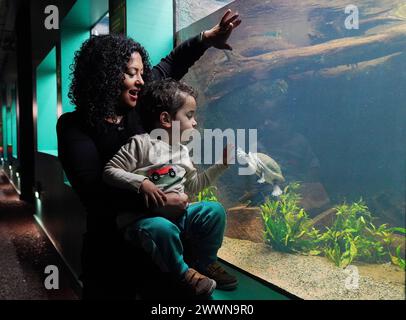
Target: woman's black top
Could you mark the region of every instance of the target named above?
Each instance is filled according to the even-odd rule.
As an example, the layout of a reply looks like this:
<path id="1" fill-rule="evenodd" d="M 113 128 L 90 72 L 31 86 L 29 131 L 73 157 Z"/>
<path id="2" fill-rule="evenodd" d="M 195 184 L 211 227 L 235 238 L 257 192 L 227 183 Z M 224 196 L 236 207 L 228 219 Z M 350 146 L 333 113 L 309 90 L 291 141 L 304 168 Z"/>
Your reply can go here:
<path id="1" fill-rule="evenodd" d="M 87 231 L 100 231 L 115 228 L 115 221 L 116 213 L 120 210 L 130 210 L 136 212 L 141 212 L 145 209 L 143 197 L 136 192 L 117 189 L 106 185 L 102 180 L 102 174 L 104 166 L 109 159 L 127 142 L 128 138 L 136 134 L 144 132 L 138 114 L 135 109 L 124 116 L 120 124 L 107 124 L 106 130 L 98 130 L 85 125 L 77 111 L 66 113 L 59 118 L 57 125 L 58 147 L 58 155 L 66 175 L 72 186 L 79 196 L 87 211 Z M 152 76 L 154 80 L 166 78 L 172 78 L 179 80 L 185 75 L 188 70 L 204 53 L 208 48 L 201 40 L 199 35 L 184 42 L 177 47 L 157 65 L 152 69 Z"/>

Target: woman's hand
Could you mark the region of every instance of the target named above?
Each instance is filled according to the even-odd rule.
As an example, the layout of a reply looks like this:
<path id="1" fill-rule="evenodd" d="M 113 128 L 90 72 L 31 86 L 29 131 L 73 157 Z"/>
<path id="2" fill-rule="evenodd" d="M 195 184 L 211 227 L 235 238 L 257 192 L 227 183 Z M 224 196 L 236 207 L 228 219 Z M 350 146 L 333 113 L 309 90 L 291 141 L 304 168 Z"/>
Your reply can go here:
<path id="1" fill-rule="evenodd" d="M 219 23 L 209 30 L 204 31 L 203 36 L 203 41 L 216 48 L 221 49 L 232 50 L 232 48 L 227 42 L 227 41 L 233 30 L 233 29 L 237 28 L 241 21 L 238 13 L 233 13 L 229 8 L 223 16 Z"/>
<path id="2" fill-rule="evenodd" d="M 167 200 L 167 198 L 164 192 L 159 189 L 154 183 L 147 179 L 145 179 L 142 183 L 140 188 L 141 190 L 144 194 L 146 207 L 148 208 L 151 206 L 149 206 L 151 202 L 157 207 L 164 207 Z"/>

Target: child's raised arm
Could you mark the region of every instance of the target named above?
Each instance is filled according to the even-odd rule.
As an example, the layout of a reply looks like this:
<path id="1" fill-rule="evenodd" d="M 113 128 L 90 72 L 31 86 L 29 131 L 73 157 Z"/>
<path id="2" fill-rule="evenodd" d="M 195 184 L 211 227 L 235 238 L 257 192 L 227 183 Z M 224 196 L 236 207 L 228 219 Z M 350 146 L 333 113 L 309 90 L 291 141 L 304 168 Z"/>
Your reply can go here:
<path id="1" fill-rule="evenodd" d="M 214 184 L 215 180 L 227 169 L 230 163 L 233 159 L 234 149 L 234 145 L 228 144 L 223 150 L 223 155 L 222 164 L 216 164 L 210 167 L 206 170 L 200 173 L 197 173 L 197 169 L 192 166 L 192 170 L 188 172 L 186 176 L 185 189 L 186 192 L 192 194 L 196 194 L 206 188 Z"/>
<path id="2" fill-rule="evenodd" d="M 200 173 L 197 173 L 197 169 L 193 168 L 186 176 L 185 189 L 186 193 L 193 195 L 214 184 L 216 180 L 228 167 L 223 164 L 215 164 L 204 171 Z"/>

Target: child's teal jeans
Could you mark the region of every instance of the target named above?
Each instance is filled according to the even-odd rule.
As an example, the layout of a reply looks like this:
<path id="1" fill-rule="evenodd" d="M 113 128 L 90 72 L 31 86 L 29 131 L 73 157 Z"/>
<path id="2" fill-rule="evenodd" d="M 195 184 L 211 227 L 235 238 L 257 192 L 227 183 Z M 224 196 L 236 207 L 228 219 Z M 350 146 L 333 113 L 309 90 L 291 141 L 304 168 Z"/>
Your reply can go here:
<path id="1" fill-rule="evenodd" d="M 193 267 L 199 269 L 203 270 L 211 263 L 217 261 L 217 253 L 222 244 L 226 221 L 226 213 L 221 203 L 215 202 L 204 201 L 190 204 L 187 209 L 187 213 L 182 216 L 178 221 L 174 222 L 162 217 L 156 216 L 143 218 L 135 222 L 126 228 L 125 233 L 125 238 L 136 245 L 141 245 L 163 272 L 169 272 L 181 279 L 190 266 L 184 261 L 184 241 L 188 241 L 187 245 L 191 247 L 195 258 Z"/>

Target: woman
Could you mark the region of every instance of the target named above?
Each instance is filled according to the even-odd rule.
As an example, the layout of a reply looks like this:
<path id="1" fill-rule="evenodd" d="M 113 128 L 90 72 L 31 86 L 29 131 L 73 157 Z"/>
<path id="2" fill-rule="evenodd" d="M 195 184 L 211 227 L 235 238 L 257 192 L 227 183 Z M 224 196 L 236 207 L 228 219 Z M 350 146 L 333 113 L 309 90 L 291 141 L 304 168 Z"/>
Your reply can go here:
<path id="1" fill-rule="evenodd" d="M 209 30 L 203 32 L 199 35 L 186 41 L 176 48 L 156 66 L 151 68 L 147 53 L 141 45 L 128 38 L 110 35 L 91 38 L 85 42 L 75 56 L 69 95 L 76 108 L 74 112 L 64 114 L 59 118 L 57 126 L 59 157 L 65 172 L 73 188 L 78 194 L 87 211 L 87 230 L 82 247 L 82 278 L 84 289 L 83 298 L 113 298 L 127 295 L 119 286 L 120 282 L 114 272 L 119 265 L 118 274 L 126 274 L 121 268 L 129 264 L 120 263 L 121 256 L 118 249 L 123 246 L 117 231 L 115 218 L 118 211 L 126 210 L 141 211 L 145 209 L 144 202 L 137 193 L 120 190 L 108 187 L 102 182 L 102 171 L 105 164 L 132 135 L 144 132 L 135 108 L 138 102 L 138 94 L 145 82 L 169 77 L 179 80 L 187 71 L 204 53 L 210 47 L 232 50 L 227 41 L 231 33 L 241 22 L 237 14 L 227 10 L 219 23 Z M 186 201 L 175 196 L 167 197 L 166 207 L 170 210 L 185 211 Z"/>

